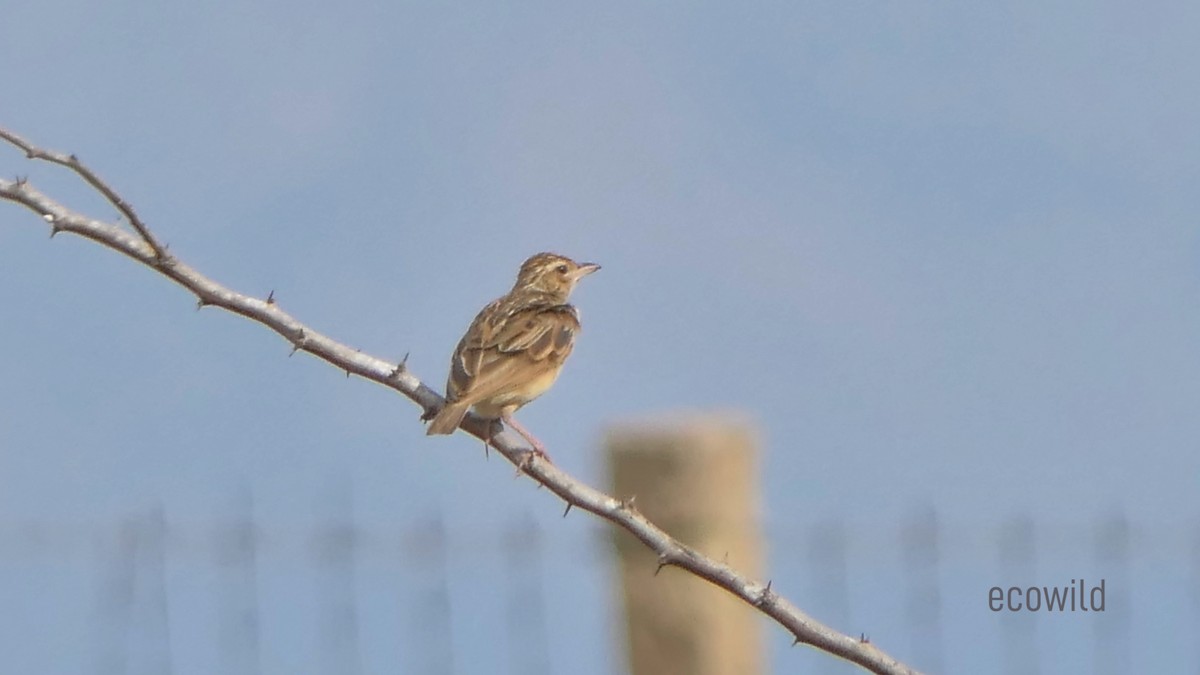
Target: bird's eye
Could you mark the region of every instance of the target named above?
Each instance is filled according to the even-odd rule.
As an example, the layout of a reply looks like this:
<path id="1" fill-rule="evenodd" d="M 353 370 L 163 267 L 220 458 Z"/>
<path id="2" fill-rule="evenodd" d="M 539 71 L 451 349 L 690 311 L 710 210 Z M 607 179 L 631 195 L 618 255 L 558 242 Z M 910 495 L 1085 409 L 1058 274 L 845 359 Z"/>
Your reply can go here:
<path id="1" fill-rule="evenodd" d="M 559 264 L 556 269 L 558 273 L 562 274 L 566 274 L 568 271 L 568 267 L 564 264 Z"/>

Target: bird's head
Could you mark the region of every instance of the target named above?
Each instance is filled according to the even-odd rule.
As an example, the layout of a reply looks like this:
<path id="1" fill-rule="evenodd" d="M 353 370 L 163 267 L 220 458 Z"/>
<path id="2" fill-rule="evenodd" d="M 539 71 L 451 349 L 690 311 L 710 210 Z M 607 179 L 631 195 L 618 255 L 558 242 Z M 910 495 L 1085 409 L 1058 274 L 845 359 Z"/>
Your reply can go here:
<path id="1" fill-rule="evenodd" d="M 580 279 L 600 269 L 600 265 L 593 263 L 580 263 L 564 256 L 552 253 L 538 253 L 526 260 L 520 268 L 514 290 L 524 289 L 552 294 L 565 302 Z"/>

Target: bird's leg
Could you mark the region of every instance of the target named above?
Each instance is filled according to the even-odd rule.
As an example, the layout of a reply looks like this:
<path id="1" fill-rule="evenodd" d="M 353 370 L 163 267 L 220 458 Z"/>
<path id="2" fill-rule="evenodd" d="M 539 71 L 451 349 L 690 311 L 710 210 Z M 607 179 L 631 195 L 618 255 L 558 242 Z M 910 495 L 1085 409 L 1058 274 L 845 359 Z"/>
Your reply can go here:
<path id="1" fill-rule="evenodd" d="M 533 447 L 533 453 L 541 457 L 548 462 L 552 462 L 542 443 L 530 432 L 521 425 L 511 414 L 506 412 L 502 416 L 502 421 L 523 437 Z"/>

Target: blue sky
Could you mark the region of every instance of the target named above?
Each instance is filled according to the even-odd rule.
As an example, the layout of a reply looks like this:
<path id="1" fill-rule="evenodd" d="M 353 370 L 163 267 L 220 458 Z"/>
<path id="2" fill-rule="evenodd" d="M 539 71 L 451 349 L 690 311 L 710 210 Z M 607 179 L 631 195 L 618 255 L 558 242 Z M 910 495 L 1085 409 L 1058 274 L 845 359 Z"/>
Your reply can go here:
<path id="1" fill-rule="evenodd" d="M 275 295 L 298 318 L 349 344 L 408 364 L 432 385 L 443 381 L 448 353 L 478 307 L 506 289 L 521 259 L 545 249 L 604 264 L 576 293 L 586 330 L 558 386 L 520 415 L 568 469 L 597 483 L 605 480 L 600 445 L 606 425 L 669 411 L 746 410 L 764 431 L 764 518 L 775 527 L 833 517 L 874 525 L 925 503 L 964 527 L 1025 513 L 1039 523 L 1087 523 L 1120 509 L 1138 526 L 1173 533 L 1196 522 L 1200 385 L 1197 230 L 1200 87 L 1195 77 L 1199 8 L 1181 3 L 753 3 L 365 3 L 272 2 L 159 5 L 49 1 L 11 7 L 0 30 L 5 79 L 0 124 L 46 146 L 78 154 L 112 182 L 179 257 L 241 292 Z M 562 542 L 594 526 L 581 517 L 558 521 L 559 508 L 462 437 L 425 439 L 414 408 L 385 390 L 346 378 L 242 319 L 204 309 L 165 281 L 78 238 L 47 239 L 42 222 L 12 206 L 0 208 L 0 352 L 0 513 L 13 522 L 115 520 L 160 498 L 170 519 L 215 518 L 241 486 L 251 486 L 264 523 L 310 522 L 331 474 L 354 482 L 356 517 L 368 525 L 401 525 L 443 508 L 452 529 L 477 533 L 527 511 Z M 995 637 L 1000 628 L 972 594 L 996 581 L 993 571 L 967 562 L 945 574 L 954 617 Z M 856 607 L 851 628 L 907 656 L 896 599 L 883 588 Z M 67 177 L 0 150 L 4 175 L 27 174 L 45 190 L 98 217 L 111 212 Z M 606 569 L 548 569 L 546 584 L 609 616 Z M 583 653 L 582 674 L 614 669 L 611 628 L 556 639 L 552 660 Z M 1069 576 L 1104 574 L 1086 545 L 1059 551 L 1050 566 Z M 1088 645 L 1083 621 L 1039 626 L 1042 642 Z M 22 638 L 4 647 L 33 663 L 64 646 Z M 779 673 L 822 660 L 775 646 L 771 660 Z M 1176 666 L 1196 656 L 1177 645 L 1134 653 Z M 1130 593 L 1144 616 L 1155 611 L 1150 571 Z M 785 579 L 804 565 L 778 548 L 770 564 Z M 947 659 L 957 672 L 996 672 L 964 653 Z M 466 645 L 461 672 L 488 672 Z M 40 611 L 14 582 L 9 591 L 32 616 Z M 38 577 L 50 585 L 83 583 L 71 573 Z M 482 626 L 470 644 L 493 644 Z M 851 581 L 876 589 L 869 571 Z"/>

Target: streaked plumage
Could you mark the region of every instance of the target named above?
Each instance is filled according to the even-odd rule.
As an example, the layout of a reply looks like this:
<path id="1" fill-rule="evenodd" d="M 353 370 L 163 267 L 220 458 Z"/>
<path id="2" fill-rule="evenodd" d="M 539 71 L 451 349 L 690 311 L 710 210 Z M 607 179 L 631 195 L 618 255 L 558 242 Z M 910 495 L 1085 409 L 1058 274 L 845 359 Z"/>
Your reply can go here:
<path id="1" fill-rule="evenodd" d="M 452 357 L 447 385 L 447 405 L 431 420 L 427 434 L 450 434 L 458 427 L 467 410 L 472 408 L 481 416 L 502 420 L 528 440 L 539 453 L 544 454 L 542 444 L 512 418 L 514 412 L 552 387 L 573 347 L 580 328 L 578 311 L 566 302 L 579 279 L 597 270 L 600 266 L 590 263 L 579 263 L 554 253 L 539 253 L 524 261 L 512 290 L 480 311 L 459 343 Z"/>

